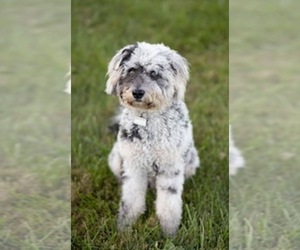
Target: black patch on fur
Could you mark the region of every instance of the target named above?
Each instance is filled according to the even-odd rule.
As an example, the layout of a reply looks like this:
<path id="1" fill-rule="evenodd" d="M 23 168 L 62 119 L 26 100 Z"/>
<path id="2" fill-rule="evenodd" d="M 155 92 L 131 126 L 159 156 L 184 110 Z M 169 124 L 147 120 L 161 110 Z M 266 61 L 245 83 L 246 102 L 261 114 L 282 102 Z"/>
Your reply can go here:
<path id="1" fill-rule="evenodd" d="M 159 173 L 159 167 L 154 163 L 153 163 L 152 167 L 156 175 Z"/>
<path id="2" fill-rule="evenodd" d="M 112 123 L 108 126 L 110 133 L 115 134 L 117 134 L 119 130 L 120 126 L 118 122 L 113 122 L 115 123 Z"/>
<path id="3" fill-rule="evenodd" d="M 124 170 L 121 170 L 120 175 L 122 182 L 123 182 L 128 179 L 129 179 L 129 176 L 126 175 Z"/>
<path id="4" fill-rule="evenodd" d="M 185 163 L 188 157 L 190 152 L 190 148 L 192 147 L 192 143 L 191 142 L 188 146 L 187 150 L 183 153 L 183 157 L 185 161 Z"/>
<path id="5" fill-rule="evenodd" d="M 195 160 L 196 155 L 195 154 L 192 150 L 192 144 L 190 144 L 188 148 L 183 155 L 183 157 L 185 164 L 191 165 Z"/>
<path id="6" fill-rule="evenodd" d="M 142 138 L 139 133 L 139 129 L 138 125 L 134 124 L 131 129 L 129 139 L 132 140 L 135 138 L 139 139 L 140 141 Z"/>
<path id="7" fill-rule="evenodd" d="M 120 66 L 123 66 L 126 61 L 130 60 L 131 57 L 134 51 L 138 46 L 139 45 L 135 44 L 131 46 L 132 47 L 127 48 L 122 51 L 122 59 L 120 63 Z"/>
<path id="8" fill-rule="evenodd" d="M 120 135 L 121 139 L 127 139 L 128 137 L 128 133 L 126 129 L 122 129 L 120 132 L 121 134 Z"/>
<path id="9" fill-rule="evenodd" d="M 161 64 L 157 64 L 157 65 L 161 71 L 162 70 L 165 68 L 161 65 Z"/>
<path id="10" fill-rule="evenodd" d="M 180 170 L 176 170 L 174 173 L 175 176 L 178 176 L 180 172 Z"/>
<path id="11" fill-rule="evenodd" d="M 128 131 L 125 129 L 121 129 L 120 134 L 121 132 L 121 139 L 126 139 L 131 141 L 131 142 L 135 139 L 141 140 L 142 138 L 140 134 L 139 133 L 139 129 L 137 125 L 135 124 L 131 127 L 130 131 Z"/>
<path id="12" fill-rule="evenodd" d="M 176 69 L 172 63 L 170 63 L 170 66 L 174 73 L 177 74 L 177 70 Z"/>
<path id="13" fill-rule="evenodd" d="M 177 189 L 173 187 L 168 187 L 167 190 L 169 192 L 172 194 L 177 194 Z"/>
<path id="14" fill-rule="evenodd" d="M 119 88 L 120 92 L 119 96 L 120 94 L 121 99 L 123 99 L 123 93 L 121 88 L 120 88 L 123 84 L 128 83 L 132 83 L 134 81 L 140 81 L 141 83 L 143 82 L 141 77 L 138 77 L 141 75 L 140 71 L 144 69 L 141 67 L 140 67 L 136 69 L 136 71 L 132 74 L 131 74 L 128 72 L 126 72 L 126 74 L 122 76 L 121 77 L 118 83 Z"/>
<path id="15" fill-rule="evenodd" d="M 160 186 L 160 188 L 162 191 L 166 191 L 172 194 L 177 194 L 178 192 L 179 191 L 175 188 L 171 186 L 167 187 L 168 186 Z"/>
<path id="16" fill-rule="evenodd" d="M 154 171 L 156 176 L 159 175 L 164 174 L 164 171 L 162 170 L 160 170 L 159 166 L 155 163 L 153 163 L 152 168 Z"/>
<path id="17" fill-rule="evenodd" d="M 185 120 L 182 125 L 184 128 L 188 128 L 188 122 L 189 121 Z"/>
<path id="18" fill-rule="evenodd" d="M 174 104 L 176 105 L 173 105 L 173 109 L 178 113 L 179 117 L 178 116 L 179 120 L 184 120 L 185 117 L 184 116 L 181 109 L 178 105 Z"/>

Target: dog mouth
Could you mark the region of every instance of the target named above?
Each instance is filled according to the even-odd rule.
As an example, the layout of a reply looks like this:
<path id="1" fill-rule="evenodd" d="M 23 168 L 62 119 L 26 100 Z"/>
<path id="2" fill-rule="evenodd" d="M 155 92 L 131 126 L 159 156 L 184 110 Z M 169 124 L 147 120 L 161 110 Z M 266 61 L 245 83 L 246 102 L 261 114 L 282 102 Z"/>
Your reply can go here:
<path id="1" fill-rule="evenodd" d="M 157 106 L 152 102 L 144 102 L 141 100 L 136 100 L 126 103 L 130 106 L 135 107 L 133 108 L 148 109 L 153 109 Z"/>

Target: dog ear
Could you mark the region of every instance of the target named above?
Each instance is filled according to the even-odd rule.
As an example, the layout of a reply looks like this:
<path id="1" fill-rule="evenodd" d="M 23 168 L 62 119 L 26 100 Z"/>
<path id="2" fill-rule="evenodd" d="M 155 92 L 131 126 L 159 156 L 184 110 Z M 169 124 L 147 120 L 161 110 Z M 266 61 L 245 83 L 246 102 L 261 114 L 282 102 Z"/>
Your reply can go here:
<path id="1" fill-rule="evenodd" d="M 184 97 L 187 83 L 189 79 L 189 69 L 187 60 L 176 52 L 177 51 L 172 51 L 172 52 L 169 58 L 170 62 L 170 67 L 175 77 L 175 88 L 177 95 L 178 99 L 183 100 L 184 100 Z"/>
<path id="2" fill-rule="evenodd" d="M 137 45 L 129 45 L 118 51 L 116 55 L 113 57 L 108 66 L 108 70 L 107 74 L 108 78 L 106 85 L 106 90 L 105 90 L 107 94 L 112 94 L 116 95 L 117 93 L 116 88 L 121 76 L 123 69 L 124 62 L 128 61 L 130 58 L 132 54 L 137 47 Z"/>

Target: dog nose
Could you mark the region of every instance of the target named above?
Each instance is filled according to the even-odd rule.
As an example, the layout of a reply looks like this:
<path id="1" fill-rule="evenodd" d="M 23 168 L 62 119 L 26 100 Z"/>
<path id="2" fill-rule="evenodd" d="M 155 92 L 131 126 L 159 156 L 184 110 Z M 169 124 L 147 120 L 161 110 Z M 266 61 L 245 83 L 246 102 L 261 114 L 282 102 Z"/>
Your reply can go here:
<path id="1" fill-rule="evenodd" d="M 132 93 L 133 97 L 137 100 L 141 99 L 144 95 L 145 93 L 145 91 L 141 89 L 136 89 L 132 91 Z"/>

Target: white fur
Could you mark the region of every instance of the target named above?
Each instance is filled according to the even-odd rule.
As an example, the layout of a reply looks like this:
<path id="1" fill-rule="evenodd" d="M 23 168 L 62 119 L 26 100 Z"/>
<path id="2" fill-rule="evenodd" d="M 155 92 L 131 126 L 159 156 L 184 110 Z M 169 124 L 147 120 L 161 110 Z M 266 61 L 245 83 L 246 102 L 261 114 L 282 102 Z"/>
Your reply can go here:
<path id="1" fill-rule="evenodd" d="M 118 137 L 109 156 L 109 165 L 113 173 L 122 183 L 122 195 L 119 212 L 118 225 L 121 230 L 130 225 L 145 211 L 145 197 L 148 185 L 154 186 L 157 192 L 156 207 L 156 212 L 163 230 L 168 235 L 174 235 L 180 225 L 182 210 L 182 195 L 184 179 L 192 176 L 201 163 L 194 145 L 192 133 L 192 127 L 189 117 L 187 107 L 183 101 L 185 89 L 189 77 L 187 61 L 176 52 L 161 44 L 149 44 L 144 42 L 125 47 L 116 54 L 110 63 L 108 69 L 108 78 L 106 92 L 110 94 L 115 94 L 119 96 L 120 102 L 124 107 L 120 119 Z M 136 101 L 132 94 L 135 89 L 145 89 L 145 94 L 141 100 Z M 136 116 L 146 120 L 146 126 L 134 124 Z M 160 73 L 159 79 L 152 79 L 149 74 L 153 71 Z M 137 68 L 134 77 L 128 77 L 129 72 L 132 67 Z"/>

